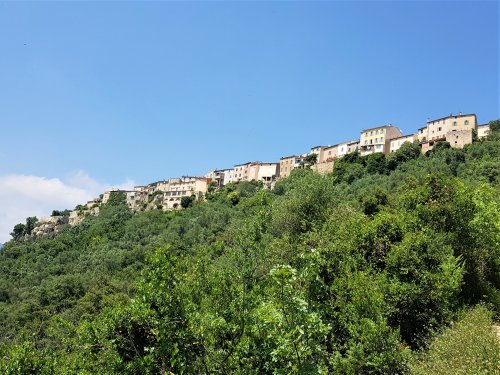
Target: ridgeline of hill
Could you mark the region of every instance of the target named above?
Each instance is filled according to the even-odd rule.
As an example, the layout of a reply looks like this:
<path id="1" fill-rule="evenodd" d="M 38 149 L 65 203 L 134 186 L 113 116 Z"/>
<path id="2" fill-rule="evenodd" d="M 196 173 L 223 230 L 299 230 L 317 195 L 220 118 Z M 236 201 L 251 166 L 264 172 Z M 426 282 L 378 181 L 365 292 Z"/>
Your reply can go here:
<path id="1" fill-rule="evenodd" d="M 418 145 L 406 144 L 392 155 L 375 154 L 364 158 L 352 153 L 335 164 L 333 173 L 323 176 L 302 168 L 278 183 L 272 191 L 263 189 L 256 183 L 240 182 L 209 193 L 206 200 L 186 210 L 171 212 L 154 210 L 133 215 L 118 195 L 95 217 L 90 217 L 76 227 L 67 227 L 52 238 L 7 242 L 0 253 L 0 373 L 13 374 L 353 374 L 357 373 L 390 374 L 499 373 L 500 351 L 491 326 L 492 317 L 500 312 L 500 131 L 494 131 L 491 135 L 460 150 L 439 145 L 427 156 L 421 155 Z"/>

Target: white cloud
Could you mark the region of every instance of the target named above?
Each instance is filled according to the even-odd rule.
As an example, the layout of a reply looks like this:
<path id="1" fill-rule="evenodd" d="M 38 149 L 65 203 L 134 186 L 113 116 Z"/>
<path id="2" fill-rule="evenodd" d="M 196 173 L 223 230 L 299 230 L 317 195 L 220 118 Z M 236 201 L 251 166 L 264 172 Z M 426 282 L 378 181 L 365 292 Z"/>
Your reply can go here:
<path id="1" fill-rule="evenodd" d="M 49 215 L 54 210 L 72 209 L 78 204 L 82 204 L 113 187 L 124 189 L 129 189 L 134 186 L 134 182 L 129 180 L 119 185 L 111 185 L 99 182 L 93 179 L 85 172 L 79 171 L 64 181 L 58 178 L 49 178 L 27 175 L 8 175 L 0 176 L 0 244 L 10 239 L 10 233 L 14 225 L 25 221 L 25 217 L 34 216 L 40 217 Z"/>

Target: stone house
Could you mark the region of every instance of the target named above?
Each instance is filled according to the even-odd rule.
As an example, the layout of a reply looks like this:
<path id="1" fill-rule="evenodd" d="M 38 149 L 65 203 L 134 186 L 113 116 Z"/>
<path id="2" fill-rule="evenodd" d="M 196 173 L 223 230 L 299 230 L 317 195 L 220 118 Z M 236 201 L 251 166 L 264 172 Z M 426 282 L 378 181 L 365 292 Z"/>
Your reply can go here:
<path id="1" fill-rule="evenodd" d="M 477 118 L 475 114 L 464 114 L 460 113 L 457 115 L 450 114 L 450 116 L 445 117 L 434 120 L 428 120 L 426 127 L 420 128 L 418 132 L 418 139 L 421 144 L 422 152 L 426 152 L 432 149 L 435 143 L 439 141 L 445 141 L 450 143 L 451 147 L 458 148 L 462 148 L 464 145 L 472 143 L 472 137 L 473 131 L 477 130 Z"/>

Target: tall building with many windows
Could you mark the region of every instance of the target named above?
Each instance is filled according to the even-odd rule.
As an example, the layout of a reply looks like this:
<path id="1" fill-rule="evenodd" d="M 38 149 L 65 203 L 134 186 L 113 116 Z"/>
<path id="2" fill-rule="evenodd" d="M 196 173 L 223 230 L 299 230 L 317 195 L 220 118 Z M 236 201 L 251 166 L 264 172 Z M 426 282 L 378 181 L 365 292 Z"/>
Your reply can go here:
<path id="1" fill-rule="evenodd" d="M 403 135 L 399 128 L 392 125 L 383 125 L 377 127 L 366 129 L 361 132 L 360 140 L 359 145 L 360 155 L 365 156 L 373 153 L 380 152 L 387 154 L 390 152 L 390 141 L 395 138 L 403 136 Z"/>

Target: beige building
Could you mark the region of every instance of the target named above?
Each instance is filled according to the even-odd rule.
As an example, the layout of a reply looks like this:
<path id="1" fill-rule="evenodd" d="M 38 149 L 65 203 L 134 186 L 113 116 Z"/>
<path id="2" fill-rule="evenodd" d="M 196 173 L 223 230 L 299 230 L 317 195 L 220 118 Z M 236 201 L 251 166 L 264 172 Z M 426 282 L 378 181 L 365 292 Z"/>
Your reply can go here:
<path id="1" fill-rule="evenodd" d="M 169 191 L 165 192 L 158 200 L 161 201 L 164 210 L 168 210 L 180 208 L 181 199 L 185 196 L 190 196 L 194 195 L 197 199 L 203 199 L 205 194 L 208 190 L 208 183 L 212 181 L 210 178 L 200 177 L 182 176 L 184 177 L 169 179 Z"/>
<path id="2" fill-rule="evenodd" d="M 451 147 L 454 148 L 462 148 L 466 145 L 472 143 L 473 139 L 473 135 L 472 130 L 458 130 L 456 131 L 449 131 L 446 135 L 446 141 L 449 142 Z"/>
<path id="3" fill-rule="evenodd" d="M 329 148 L 331 146 L 316 146 L 311 148 L 309 153 L 308 154 L 308 155 L 315 154 L 317 155 L 317 163 L 319 163 L 323 161 L 325 157 L 325 150 Z"/>
<path id="4" fill-rule="evenodd" d="M 406 142 L 412 143 L 419 140 L 417 134 L 411 134 L 413 135 L 408 135 L 395 138 L 391 139 L 390 142 L 390 151 L 391 153 L 396 151 Z"/>
<path id="5" fill-rule="evenodd" d="M 249 164 L 248 170 L 247 181 L 262 181 L 268 187 L 272 181 L 276 180 L 279 173 L 279 164 L 277 163 L 253 162 Z"/>
<path id="6" fill-rule="evenodd" d="M 319 159 L 319 163 L 321 163 L 331 161 L 338 157 L 338 145 L 332 145 L 334 146 L 329 146 L 325 147 L 322 151 L 321 157 Z"/>
<path id="7" fill-rule="evenodd" d="M 429 120 L 427 123 L 427 141 L 437 141 L 446 139 L 446 134 L 451 131 L 461 131 L 466 130 L 471 131 L 477 129 L 477 119 L 475 114 L 468 114 L 464 115 L 460 113 L 457 115 L 453 115 L 435 120 Z"/>
<path id="8" fill-rule="evenodd" d="M 247 163 L 236 165 L 234 167 L 234 172 L 233 181 L 246 181 L 248 180 L 249 168 L 251 163 L 247 161 Z"/>
<path id="9" fill-rule="evenodd" d="M 417 138 L 419 143 L 427 142 L 428 138 L 428 136 L 427 127 L 421 127 L 423 128 L 419 128 L 417 132 Z"/>
<path id="10" fill-rule="evenodd" d="M 483 138 L 489 135 L 490 133 L 490 131 L 489 124 L 486 124 L 482 125 L 478 125 L 477 128 L 477 134 L 479 138 Z"/>
<path id="11" fill-rule="evenodd" d="M 390 140 L 396 138 L 403 136 L 402 132 L 396 127 L 392 125 L 384 125 L 378 127 L 370 128 L 362 131 L 361 133 L 359 146 L 360 150 L 360 154 L 363 156 L 369 155 L 373 153 L 380 152 L 387 154 L 390 152 Z"/>
<path id="12" fill-rule="evenodd" d="M 256 180 L 258 181 L 262 181 L 263 182 L 265 186 L 271 186 L 271 183 L 276 180 L 279 175 L 279 164 L 277 163 L 259 163 L 258 165 L 257 176 Z"/>
<path id="13" fill-rule="evenodd" d="M 445 141 L 450 143 L 451 147 L 456 148 L 462 148 L 464 145 L 472 143 L 472 132 L 477 129 L 477 118 L 475 114 L 464 114 L 460 113 L 457 115 L 450 114 L 452 115 L 446 117 L 427 121 L 427 126 L 418 130 L 418 138 L 422 148 L 422 152 L 424 153 L 432 149 L 436 141 Z"/>
<path id="14" fill-rule="evenodd" d="M 304 157 L 300 155 L 291 155 L 293 156 L 288 156 L 280 158 L 279 169 L 279 178 L 284 178 L 288 177 L 293 169 L 298 168 L 300 167 Z"/>

